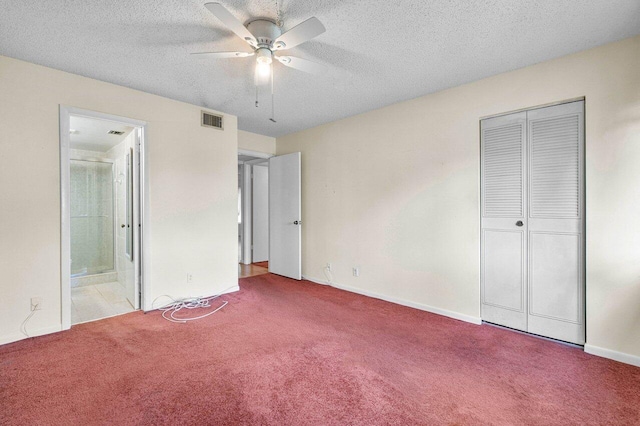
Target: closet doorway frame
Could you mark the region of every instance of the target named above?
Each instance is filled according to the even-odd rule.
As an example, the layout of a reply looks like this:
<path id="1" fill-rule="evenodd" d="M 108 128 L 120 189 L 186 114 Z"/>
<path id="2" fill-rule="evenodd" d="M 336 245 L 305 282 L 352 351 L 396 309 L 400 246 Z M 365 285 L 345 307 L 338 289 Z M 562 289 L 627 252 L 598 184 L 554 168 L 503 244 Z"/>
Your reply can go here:
<path id="1" fill-rule="evenodd" d="M 588 328 L 587 291 L 588 287 L 586 270 L 587 268 L 587 209 L 586 199 L 587 191 L 586 167 L 587 159 L 587 151 L 586 147 L 587 143 L 587 101 L 585 96 L 581 96 L 557 101 L 498 113 L 479 117 L 478 122 L 478 165 L 479 169 L 478 180 L 478 204 L 479 208 L 478 219 L 478 285 L 477 289 L 478 293 L 478 307 L 480 315 L 480 323 L 504 328 L 515 332 L 553 341 L 568 345 L 579 347 L 584 349 L 589 346 L 588 339 Z M 584 278 L 583 285 L 584 339 L 584 344 L 580 345 L 553 338 L 511 328 L 498 324 L 487 322 L 482 318 L 482 258 L 483 254 L 482 247 L 482 172 L 482 121 L 488 119 L 544 108 L 566 104 L 574 102 L 583 102 L 584 108 L 584 122 L 583 127 L 584 137 L 583 180 L 583 222 L 582 226 L 583 240 L 583 262 L 582 273 Z"/>
<path id="2" fill-rule="evenodd" d="M 139 211 L 140 237 L 139 246 L 140 290 L 141 294 L 140 309 L 146 311 L 151 309 L 149 273 L 150 269 L 150 233 L 148 228 L 149 220 L 149 194 L 148 141 L 147 122 L 126 117 L 63 105 L 59 105 L 60 176 L 61 252 L 60 260 L 61 270 L 61 330 L 69 330 L 71 326 L 71 277 L 70 264 L 71 260 L 70 247 L 70 194 L 70 117 L 74 116 L 111 121 L 129 125 L 140 129 L 139 176 Z"/>

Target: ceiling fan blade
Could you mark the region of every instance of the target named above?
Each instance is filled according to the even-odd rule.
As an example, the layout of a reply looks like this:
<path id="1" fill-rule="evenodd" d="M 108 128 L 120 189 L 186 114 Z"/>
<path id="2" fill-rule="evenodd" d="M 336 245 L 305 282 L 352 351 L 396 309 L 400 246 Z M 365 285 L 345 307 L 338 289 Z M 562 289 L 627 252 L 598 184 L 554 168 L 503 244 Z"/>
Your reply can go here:
<path id="1" fill-rule="evenodd" d="M 274 50 L 282 50 L 291 48 L 310 40 L 325 32 L 326 30 L 322 23 L 317 18 L 313 17 L 301 23 L 283 34 L 274 41 Z"/>
<path id="2" fill-rule="evenodd" d="M 252 56 L 255 54 L 252 52 L 195 52 L 190 55 L 198 55 L 202 57 L 215 58 L 242 58 Z"/>
<path id="3" fill-rule="evenodd" d="M 283 65 L 305 72 L 315 74 L 319 74 L 323 73 L 327 68 L 323 65 L 318 63 L 303 59 L 295 57 L 287 56 L 275 56 L 278 61 L 280 61 Z"/>
<path id="4" fill-rule="evenodd" d="M 205 7 L 233 32 L 252 46 L 256 46 L 257 42 L 255 38 L 242 23 L 223 6 L 218 2 L 205 3 Z"/>

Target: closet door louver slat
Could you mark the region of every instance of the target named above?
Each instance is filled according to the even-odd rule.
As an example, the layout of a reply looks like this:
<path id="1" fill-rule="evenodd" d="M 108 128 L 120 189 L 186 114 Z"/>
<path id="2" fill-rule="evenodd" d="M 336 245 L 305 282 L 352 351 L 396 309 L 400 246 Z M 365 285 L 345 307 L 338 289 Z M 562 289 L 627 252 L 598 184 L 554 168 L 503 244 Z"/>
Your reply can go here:
<path id="1" fill-rule="evenodd" d="M 525 128 L 517 123 L 512 125 L 486 129 L 483 133 L 483 173 L 484 217 L 521 217 L 523 213 L 523 180 L 522 159 L 524 147 L 522 141 Z"/>
<path id="2" fill-rule="evenodd" d="M 579 200 L 579 115 L 570 115 L 566 116 L 534 121 L 530 122 L 530 139 L 531 151 L 530 165 L 531 169 L 530 202 L 530 217 L 575 218 L 579 216 L 580 205 Z M 558 202 L 558 198 L 562 198 L 562 202 Z"/>

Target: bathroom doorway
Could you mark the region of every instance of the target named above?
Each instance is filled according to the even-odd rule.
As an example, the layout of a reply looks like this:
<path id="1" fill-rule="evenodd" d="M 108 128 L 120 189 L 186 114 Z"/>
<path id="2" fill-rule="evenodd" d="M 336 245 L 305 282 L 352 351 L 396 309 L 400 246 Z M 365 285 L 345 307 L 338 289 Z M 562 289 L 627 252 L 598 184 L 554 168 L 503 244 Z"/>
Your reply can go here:
<path id="1" fill-rule="evenodd" d="M 144 124 L 133 120 L 80 110 L 61 108 L 61 174 L 63 254 L 62 273 L 63 329 L 73 325 L 131 312 L 141 308 L 142 286 L 141 242 L 142 230 L 141 197 L 143 190 L 141 153 L 143 149 Z"/>

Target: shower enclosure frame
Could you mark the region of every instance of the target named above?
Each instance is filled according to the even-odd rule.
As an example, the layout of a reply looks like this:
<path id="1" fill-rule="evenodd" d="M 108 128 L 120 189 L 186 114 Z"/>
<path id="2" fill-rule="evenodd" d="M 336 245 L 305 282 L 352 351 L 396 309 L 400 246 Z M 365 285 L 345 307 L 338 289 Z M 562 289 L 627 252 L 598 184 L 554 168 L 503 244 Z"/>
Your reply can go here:
<path id="1" fill-rule="evenodd" d="M 70 117 L 73 116 L 104 120 L 135 127 L 139 137 L 135 152 L 138 168 L 137 195 L 134 199 L 135 222 L 139 225 L 137 236 L 134 241 L 138 260 L 134 262 L 140 295 L 140 308 L 145 311 L 152 310 L 152 304 L 149 278 L 150 264 L 150 233 L 147 225 L 149 221 L 149 184 L 147 123 L 140 120 L 78 108 L 70 106 L 60 105 L 59 110 L 60 169 L 61 255 L 61 330 L 67 330 L 71 328 L 71 294 L 70 215 L 71 210 L 70 195 Z"/>
<path id="2" fill-rule="evenodd" d="M 116 242 L 117 224 L 115 192 L 115 187 L 114 189 L 113 184 L 115 173 L 115 161 L 108 158 L 99 158 L 81 155 L 76 157 L 70 157 L 69 162 L 74 161 L 78 161 L 94 163 L 103 163 L 111 165 L 112 200 L 112 208 L 111 206 L 112 214 L 112 254 L 111 252 L 113 267 L 111 270 L 100 271 L 100 272 L 93 274 L 80 275 L 76 277 L 71 273 L 71 278 L 78 278 L 86 276 L 101 274 L 109 272 L 114 272 L 116 269 Z"/>

